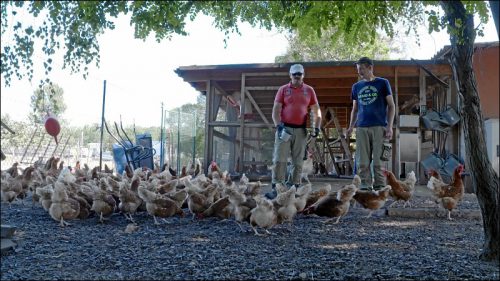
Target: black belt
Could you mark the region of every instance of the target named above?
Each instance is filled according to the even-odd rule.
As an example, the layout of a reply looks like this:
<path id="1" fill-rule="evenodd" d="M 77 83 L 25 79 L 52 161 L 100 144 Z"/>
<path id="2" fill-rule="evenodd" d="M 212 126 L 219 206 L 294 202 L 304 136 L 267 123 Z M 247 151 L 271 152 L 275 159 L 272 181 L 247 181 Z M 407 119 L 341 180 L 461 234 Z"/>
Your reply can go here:
<path id="1" fill-rule="evenodd" d="M 299 125 L 292 124 L 288 123 L 283 123 L 284 126 L 292 128 L 306 128 L 305 124 Z"/>

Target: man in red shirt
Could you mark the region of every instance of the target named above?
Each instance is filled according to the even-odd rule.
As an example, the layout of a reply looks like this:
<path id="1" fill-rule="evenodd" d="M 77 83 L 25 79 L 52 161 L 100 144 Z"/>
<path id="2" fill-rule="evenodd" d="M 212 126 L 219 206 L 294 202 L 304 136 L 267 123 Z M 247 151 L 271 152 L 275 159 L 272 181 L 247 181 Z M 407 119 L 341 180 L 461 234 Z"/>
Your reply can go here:
<path id="1" fill-rule="evenodd" d="M 296 186 L 300 186 L 304 153 L 306 144 L 307 133 L 306 126 L 307 115 L 310 109 L 313 115 L 311 119 L 312 126 L 314 130 L 311 134 L 312 137 L 317 137 L 320 131 L 321 117 L 321 113 L 315 91 L 312 87 L 303 82 L 304 74 L 304 67 L 300 64 L 293 64 L 289 71 L 291 82 L 280 87 L 275 98 L 272 115 L 273 121 L 277 129 L 275 135 L 275 141 L 273 155 L 272 184 L 273 190 L 265 195 L 267 198 L 272 199 L 277 195 L 275 187 L 276 183 L 285 184 L 285 177 L 287 165 L 287 159 L 290 153 L 292 161 L 291 178 L 291 183 Z"/>

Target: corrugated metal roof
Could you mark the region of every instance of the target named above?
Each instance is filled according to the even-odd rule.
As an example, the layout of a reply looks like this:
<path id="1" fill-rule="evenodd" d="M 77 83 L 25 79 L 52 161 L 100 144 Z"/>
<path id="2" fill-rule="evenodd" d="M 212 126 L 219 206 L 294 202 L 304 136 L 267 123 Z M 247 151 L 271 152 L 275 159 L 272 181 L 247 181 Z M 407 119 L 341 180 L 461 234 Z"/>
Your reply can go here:
<path id="1" fill-rule="evenodd" d="M 434 55 L 432 59 L 443 60 L 447 59 L 446 58 L 449 54 L 451 50 L 451 45 L 446 45 Z M 493 41 L 491 42 L 483 42 L 475 43 L 474 46 L 475 49 L 480 48 L 498 47 L 499 45 L 499 41 Z"/>
<path id="2" fill-rule="evenodd" d="M 281 63 L 265 63 L 243 64 L 233 64 L 211 65 L 200 65 L 182 66 L 178 67 L 175 71 L 180 77 L 183 71 L 208 70 L 223 70 L 244 69 L 248 70 L 255 69 L 270 68 L 274 69 L 289 68 L 292 64 L 301 63 L 305 68 L 310 67 L 341 66 L 351 66 L 355 64 L 355 61 L 326 61 L 324 62 L 303 62 Z M 375 66 L 379 65 L 382 66 L 388 66 L 415 65 L 413 61 L 409 60 L 373 60 Z M 431 60 L 416 60 L 421 64 L 448 64 L 448 62 L 444 60 L 439 60 L 433 59 Z"/>

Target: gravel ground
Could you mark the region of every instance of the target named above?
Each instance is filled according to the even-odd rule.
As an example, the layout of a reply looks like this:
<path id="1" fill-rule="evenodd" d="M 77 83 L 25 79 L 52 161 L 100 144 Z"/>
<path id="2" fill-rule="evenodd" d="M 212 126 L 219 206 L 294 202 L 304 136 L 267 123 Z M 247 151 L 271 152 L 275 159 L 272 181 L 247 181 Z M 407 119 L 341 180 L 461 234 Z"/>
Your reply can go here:
<path id="1" fill-rule="evenodd" d="M 483 240 L 482 220 L 457 218 L 451 221 L 442 218 L 416 219 L 388 217 L 382 209 L 370 218 L 365 218 L 367 211 L 359 208 L 352 208 L 339 224 L 323 224 L 324 218 L 299 214 L 294 221 L 293 226 L 281 225 L 271 229 L 272 235 L 257 237 L 248 226 L 243 233 L 233 221 L 222 221 L 212 218 L 192 222 L 190 214 L 183 218 L 169 218 L 159 226 L 153 225 L 153 218 L 144 213 L 135 215 L 139 228 L 131 233 L 125 231 L 128 223 L 122 215 L 117 214 L 104 224 L 100 224 L 95 216 L 85 220 L 74 220 L 72 225 L 62 229 L 39 204 L 32 208 L 29 196 L 24 205 L 16 201 L 11 207 L 1 204 L 1 223 L 16 226 L 17 230 L 14 239 L 18 246 L 14 250 L 1 256 L 1 280 L 41 280 L 54 279 L 63 280 L 76 279 L 99 280 L 154 279 L 187 280 L 257 279 L 362 280 L 499 280 L 499 269 L 497 264 L 483 262 L 478 259 Z M 411 207 L 435 207 L 434 203 L 425 196 L 416 196 Z M 459 208 L 466 209 L 478 208 L 477 201 L 473 195 L 469 195 L 459 204 Z"/>

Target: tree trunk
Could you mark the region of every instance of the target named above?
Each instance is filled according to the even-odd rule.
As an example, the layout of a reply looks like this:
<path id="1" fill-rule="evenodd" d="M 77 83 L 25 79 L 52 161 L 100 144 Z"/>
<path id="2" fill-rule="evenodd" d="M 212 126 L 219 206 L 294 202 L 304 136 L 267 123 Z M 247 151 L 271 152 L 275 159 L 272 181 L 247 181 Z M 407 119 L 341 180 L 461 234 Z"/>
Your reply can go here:
<path id="1" fill-rule="evenodd" d="M 497 35 L 500 39 L 500 35 L 499 10 L 500 6 L 498 0 L 491 0 L 489 1 L 490 5 L 490 9 L 493 17 L 497 32 Z"/>
<path id="2" fill-rule="evenodd" d="M 461 112 L 465 139 L 468 167 L 472 180 L 473 187 L 478 199 L 482 214 L 484 233 L 484 243 L 480 258 L 487 261 L 498 261 L 500 244 L 499 213 L 499 179 L 494 170 L 489 159 L 485 157 L 487 150 L 485 140 L 485 133 L 484 122 L 480 106 L 480 101 L 476 85 L 476 81 L 472 66 L 475 36 L 473 15 L 467 13 L 461 1 L 441 1 L 441 5 L 445 13 L 449 25 L 458 32 L 449 31 L 452 51 L 451 58 L 451 65 L 458 91 L 462 99 L 463 105 Z M 456 27 L 454 23 L 461 23 L 460 27 Z"/>

